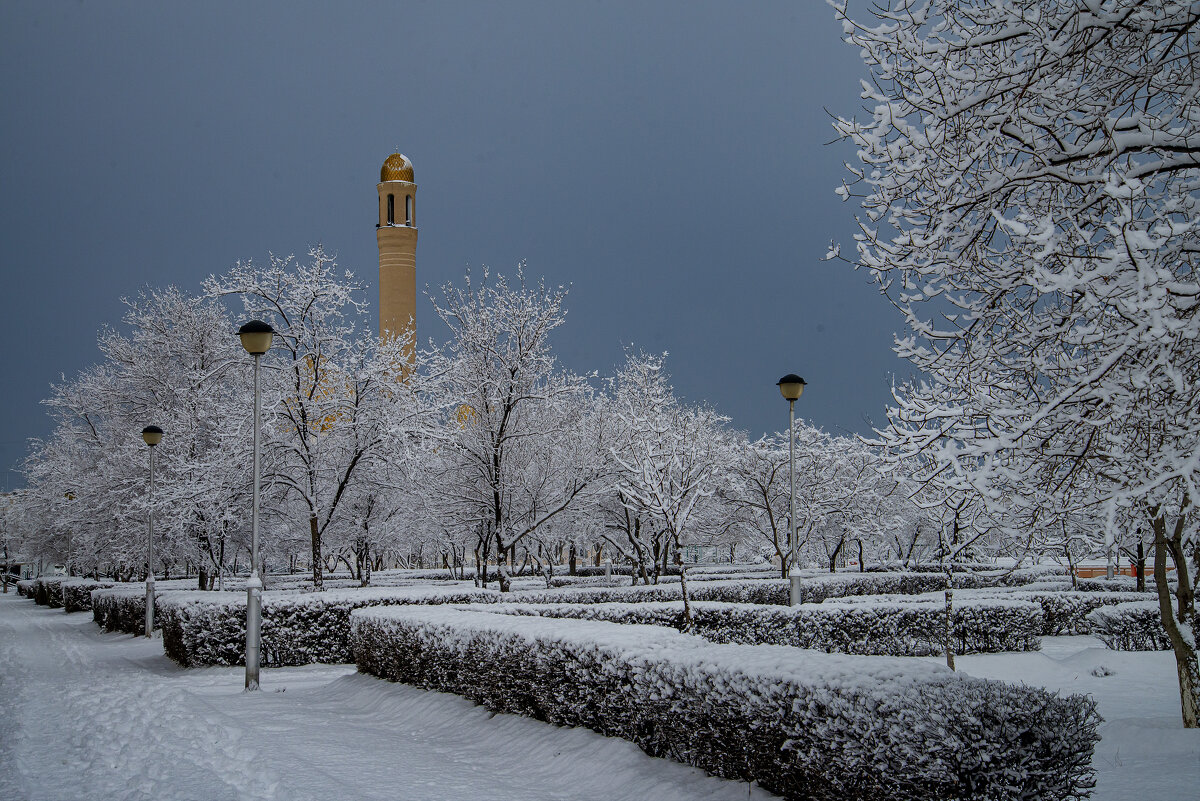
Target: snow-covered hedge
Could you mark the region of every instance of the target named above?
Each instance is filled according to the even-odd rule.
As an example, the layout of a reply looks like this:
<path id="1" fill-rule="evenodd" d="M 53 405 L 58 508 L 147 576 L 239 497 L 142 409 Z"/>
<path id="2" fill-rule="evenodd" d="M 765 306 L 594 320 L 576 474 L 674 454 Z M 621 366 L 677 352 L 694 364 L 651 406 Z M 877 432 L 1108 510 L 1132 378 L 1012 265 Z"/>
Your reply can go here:
<path id="1" fill-rule="evenodd" d="M 1059 577 L 1065 578 L 1069 580 L 1070 570 L 1069 566 L 1049 564 L 1035 565 L 1003 571 L 996 576 L 998 583 L 1007 586 L 1019 586 Z"/>
<path id="2" fill-rule="evenodd" d="M 1158 600 L 1142 600 L 1100 607 L 1092 611 L 1088 616 L 1093 633 L 1111 649 L 1131 651 L 1168 650 L 1172 647 L 1161 620 Z"/>
<path id="3" fill-rule="evenodd" d="M 678 600 L 682 598 L 681 583 L 676 579 L 663 584 L 608 587 L 574 587 L 550 590 L 517 590 L 505 596 L 504 600 L 514 603 L 637 603 Z M 689 598 L 699 601 L 788 605 L 789 582 L 781 579 L 753 579 L 741 580 L 716 579 L 688 584 Z"/>
<path id="4" fill-rule="evenodd" d="M 107 588 L 95 589 L 91 591 L 91 605 L 94 622 L 107 631 L 134 634 L 143 634 L 145 629 L 146 598 L 145 585 L 129 583 Z M 162 590 L 156 585 L 156 610 L 161 602 Z M 154 622 L 154 629 L 161 629 L 161 616 L 156 614 Z"/>
<path id="5" fill-rule="evenodd" d="M 18 595 L 32 599 L 34 594 L 36 580 L 32 579 L 25 579 L 16 582 L 17 591 Z"/>
<path id="6" fill-rule="evenodd" d="M 33 580 L 33 598 L 38 605 L 48 606 L 52 608 L 61 608 L 63 604 L 61 584 L 65 580 L 66 576 L 44 576 Z"/>
<path id="7" fill-rule="evenodd" d="M 411 606 L 356 610 L 352 615 L 356 661 L 361 671 L 423 687 L 462 694 L 490 708 L 630 739 L 652 755 L 673 758 L 724 777 L 756 782 L 774 793 L 817 801 L 932 801 L 938 799 L 1067 799 L 1081 796 L 1090 784 L 1090 760 L 1100 720 L 1090 697 L 1078 695 L 1061 697 L 1039 688 L 1010 685 L 956 674 L 937 664 L 882 657 L 858 657 L 781 647 L 720 644 L 661 628 L 507 615 L 450 608 Z"/>
<path id="8" fill-rule="evenodd" d="M 88 611 L 92 609 L 91 592 L 96 589 L 109 588 L 114 586 L 114 582 L 104 582 L 87 579 L 71 579 L 61 583 L 61 588 L 64 610 L 69 613 L 79 611 Z"/>
<path id="9" fill-rule="evenodd" d="M 1019 590 L 1003 596 L 1036 602 L 1042 607 L 1044 620 L 1043 635 L 1048 636 L 1085 634 L 1092 633 L 1093 627 L 1089 616 L 1092 611 L 1102 607 L 1143 600 L 1147 597 L 1144 593 L 1048 591 L 1025 592 Z"/>
<path id="10" fill-rule="evenodd" d="M 914 595 L 945 589 L 945 574 L 930 572 L 882 572 L 878 573 L 837 573 L 806 577 L 801 582 L 801 603 L 819 603 L 829 598 L 887 594 Z M 973 573 L 963 572 L 953 574 L 954 587 L 960 589 L 995 586 L 996 580 Z M 781 603 L 789 603 L 785 598 Z"/>
<path id="11" fill-rule="evenodd" d="M 515 591 L 503 596 L 504 600 L 514 603 L 633 603 L 651 601 L 677 600 L 681 598 L 681 586 L 677 581 L 668 584 L 607 587 L 572 587 L 548 590 L 525 590 Z"/>
<path id="12" fill-rule="evenodd" d="M 459 585 L 425 585 L 412 587 L 336 589 L 318 593 L 263 592 L 262 604 L 261 665 L 268 666 L 347 662 L 352 659 L 349 618 L 351 610 L 362 607 L 397 604 L 429 604 L 482 602 L 497 596 L 498 592 Z M 184 667 L 244 664 L 246 601 L 244 592 L 172 592 L 163 596 L 158 606 L 166 654 Z"/>
<path id="13" fill-rule="evenodd" d="M 944 606 L 928 602 L 845 603 L 808 604 L 792 607 L 729 603 L 697 602 L 691 605 L 693 624 L 692 633 L 720 643 L 787 645 L 830 652 L 873 655 L 922 656 L 944 651 Z M 1039 649 L 1042 626 L 1041 608 L 1032 602 L 988 599 L 957 605 L 954 612 L 954 646 L 957 653 L 1026 651 Z M 493 608 L 502 613 L 679 627 L 684 623 L 681 602 L 626 604 L 502 604 Z"/>
<path id="14" fill-rule="evenodd" d="M 1040 636 L 1088 634 L 1092 631 L 1088 616 L 1091 611 L 1103 606 L 1145 600 L 1148 596 L 1142 593 L 1096 592 L 1077 592 L 1070 590 L 1069 585 L 1051 585 L 1052 589 L 1029 591 L 1022 587 L 963 590 L 955 593 L 955 605 L 970 604 L 992 599 L 1031 602 L 1040 606 L 1042 611 Z M 868 596 L 841 599 L 840 603 L 847 604 L 865 603 L 869 604 L 911 601 L 940 602 L 943 596 L 940 591 L 917 596 L 895 595 Z"/>
<path id="15" fill-rule="evenodd" d="M 1101 578 L 1077 578 L 1076 587 L 1079 591 L 1096 592 L 1124 592 L 1129 593 L 1137 591 L 1137 579 L 1131 576 L 1117 575 L 1113 579 Z M 1152 573 L 1148 570 L 1145 583 L 1148 589 L 1152 589 L 1154 585 Z"/>

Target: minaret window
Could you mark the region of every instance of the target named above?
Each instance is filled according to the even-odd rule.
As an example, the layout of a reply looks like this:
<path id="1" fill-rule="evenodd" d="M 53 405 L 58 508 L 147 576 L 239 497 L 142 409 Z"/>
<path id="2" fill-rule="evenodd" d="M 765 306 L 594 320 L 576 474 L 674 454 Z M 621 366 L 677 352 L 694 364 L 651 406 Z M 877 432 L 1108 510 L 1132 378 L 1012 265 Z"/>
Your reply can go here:
<path id="1" fill-rule="evenodd" d="M 394 224 L 394 194 L 388 194 L 387 199 L 387 224 L 390 225 Z"/>
<path id="2" fill-rule="evenodd" d="M 413 197 L 410 195 L 406 195 L 406 225 L 411 226 L 413 225 Z"/>

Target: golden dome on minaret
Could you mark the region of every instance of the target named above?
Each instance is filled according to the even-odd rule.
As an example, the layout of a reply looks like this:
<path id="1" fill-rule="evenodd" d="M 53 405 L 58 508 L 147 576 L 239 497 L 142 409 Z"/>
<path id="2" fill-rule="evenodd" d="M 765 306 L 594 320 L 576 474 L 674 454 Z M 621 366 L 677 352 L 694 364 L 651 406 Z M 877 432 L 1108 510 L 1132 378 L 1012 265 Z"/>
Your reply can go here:
<path id="1" fill-rule="evenodd" d="M 387 157 L 382 166 L 380 182 L 398 181 L 414 183 L 414 175 L 413 166 L 407 157 L 399 153 L 395 153 Z"/>

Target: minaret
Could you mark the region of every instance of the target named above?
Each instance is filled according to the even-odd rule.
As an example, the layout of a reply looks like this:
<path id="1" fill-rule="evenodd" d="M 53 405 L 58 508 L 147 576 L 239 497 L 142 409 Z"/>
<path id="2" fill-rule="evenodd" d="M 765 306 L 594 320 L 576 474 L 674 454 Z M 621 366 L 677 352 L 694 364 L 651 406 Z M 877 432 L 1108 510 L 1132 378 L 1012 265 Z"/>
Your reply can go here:
<path id="1" fill-rule="evenodd" d="M 416 188 L 412 163 L 403 154 L 395 153 L 388 157 L 382 165 L 380 182 L 377 186 L 379 201 L 377 240 L 379 255 L 379 326 L 381 337 L 388 331 L 393 336 L 409 330 L 415 335 L 415 250 L 418 232 L 415 223 L 415 200 Z"/>

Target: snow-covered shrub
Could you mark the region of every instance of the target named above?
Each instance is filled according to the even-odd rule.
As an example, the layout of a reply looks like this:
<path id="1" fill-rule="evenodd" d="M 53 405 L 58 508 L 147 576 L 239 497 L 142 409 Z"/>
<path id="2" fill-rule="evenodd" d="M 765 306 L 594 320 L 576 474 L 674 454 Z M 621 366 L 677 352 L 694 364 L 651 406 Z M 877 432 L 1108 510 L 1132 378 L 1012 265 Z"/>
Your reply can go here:
<path id="1" fill-rule="evenodd" d="M 263 592 L 262 600 L 261 665 L 268 666 L 347 662 L 352 658 L 349 617 L 352 609 L 368 606 L 406 604 L 476 603 L 498 596 L 498 592 L 460 585 L 442 586 L 425 584 L 416 587 L 333 589 L 318 593 L 275 591 Z M 189 591 L 168 593 L 158 604 L 165 653 L 184 667 L 244 664 L 246 603 L 246 593 Z"/>
<path id="2" fill-rule="evenodd" d="M 1093 700 L 1083 695 L 1060 697 L 1041 688 L 1011 685 L 957 674 L 937 664 L 892 658 L 825 654 L 786 647 L 719 644 L 659 627 L 619 626 L 604 622 L 551 620 L 457 609 L 408 606 L 357 610 L 352 615 L 356 661 L 361 671 L 427 688 L 461 694 L 495 710 L 518 713 L 560 725 L 585 726 L 606 735 L 628 738 L 652 755 L 670 757 L 727 778 L 753 781 L 785 797 L 829 801 L 933 801 L 953 799 L 1066 799 L 1080 797 L 1090 785 L 1090 761 L 1100 719 Z"/>
<path id="3" fill-rule="evenodd" d="M 1023 587 L 961 590 L 955 594 L 955 606 L 991 599 L 1030 602 L 1038 604 L 1042 611 L 1042 627 L 1039 634 L 1043 636 L 1074 635 L 1092 633 L 1088 615 L 1091 611 L 1102 606 L 1145 600 L 1147 595 L 1139 593 L 1095 592 L 1077 592 L 1070 590 L 1069 585 L 1050 584 L 1051 589 L 1030 591 Z M 909 601 L 941 602 L 942 592 L 932 592 L 916 596 L 907 596 L 894 594 L 875 596 L 847 597 L 838 601 L 846 605 L 861 603 L 873 604 Z"/>
<path id="4" fill-rule="evenodd" d="M 79 611 L 88 611 L 92 609 L 91 598 L 91 592 L 96 589 L 114 587 L 114 582 L 104 582 L 87 579 L 71 579 L 61 583 L 61 589 L 64 610 L 69 613 Z"/>
<path id="5" fill-rule="evenodd" d="M 838 598 L 854 596 L 886 594 L 915 595 L 945 588 L 945 574 L 931 572 L 880 572 L 876 573 L 837 573 L 806 577 L 801 582 L 801 603 L 818 603 L 828 598 Z M 953 574 L 954 587 L 960 589 L 994 586 L 995 581 L 975 573 L 963 572 Z"/>
<path id="6" fill-rule="evenodd" d="M 95 589 L 91 591 L 91 604 L 94 622 L 107 631 L 141 635 L 145 630 L 146 597 L 145 584 L 119 584 L 109 588 Z M 162 591 L 156 585 L 155 600 L 157 610 L 162 598 Z M 154 622 L 154 629 L 161 629 L 161 616 L 156 614 Z"/>
<path id="7" fill-rule="evenodd" d="M 1042 607 L 1045 627 L 1042 632 L 1044 636 L 1071 635 L 1092 633 L 1092 624 L 1089 616 L 1092 611 L 1102 607 L 1147 599 L 1144 593 L 1048 591 L 1028 592 L 1019 590 L 1004 596 L 1038 603 Z"/>
<path id="8" fill-rule="evenodd" d="M 681 598 L 681 586 L 677 581 L 665 584 L 607 587 L 572 587 L 548 590 L 527 590 L 515 591 L 503 596 L 505 600 L 514 603 L 634 603 L 652 601 L 677 600 Z"/>
<path id="9" fill-rule="evenodd" d="M 32 599 L 34 595 L 36 580 L 32 579 L 27 579 L 25 580 L 20 580 L 16 582 L 17 591 L 18 595 Z"/>
<path id="10" fill-rule="evenodd" d="M 1172 646 L 1163 627 L 1158 600 L 1141 600 L 1096 608 L 1088 616 L 1092 633 L 1112 649 L 1129 651 L 1170 650 Z"/>
<path id="11" fill-rule="evenodd" d="M 67 578 L 63 576 L 44 576 L 34 580 L 33 589 L 33 598 L 38 605 L 48 606 L 52 608 L 61 608 L 63 605 L 61 584 Z"/>
<path id="12" fill-rule="evenodd" d="M 663 584 L 608 587 L 577 586 L 560 589 L 515 591 L 505 596 L 505 600 L 514 603 L 637 603 L 678 600 L 682 598 L 681 584 L 676 578 Z M 713 601 L 788 605 L 789 584 L 785 579 L 749 579 L 741 580 L 715 579 L 707 581 L 689 583 L 689 598 L 698 601 Z"/>
<path id="13" fill-rule="evenodd" d="M 145 584 L 140 582 L 115 583 L 110 587 L 91 590 L 91 607 L 96 624 L 107 631 L 134 634 L 143 634 L 145 627 Z M 163 593 L 177 591 L 194 591 L 195 579 L 174 579 L 155 582 L 155 598 L 156 612 L 161 604 Z M 154 629 L 161 629 L 161 616 L 156 614 L 154 622 Z"/>
<path id="14" fill-rule="evenodd" d="M 1076 587 L 1079 591 L 1094 592 L 1121 592 L 1130 593 L 1137 592 L 1137 579 L 1131 576 L 1117 575 L 1113 579 L 1101 578 L 1079 578 L 1076 582 Z M 1153 578 L 1148 570 L 1146 580 L 1146 587 L 1153 589 Z"/>
<path id="15" fill-rule="evenodd" d="M 998 582 L 1005 586 L 1018 586 L 1062 576 L 1069 580 L 1070 570 L 1069 566 L 1049 564 L 1043 565 L 1033 565 L 1012 570 L 1007 570 L 997 575 Z"/>
<path id="16" fill-rule="evenodd" d="M 864 567 L 865 572 L 944 572 L 945 568 L 941 563 L 920 563 L 905 565 L 897 560 L 884 564 L 868 565 Z M 995 564 L 989 563 L 953 561 L 949 564 L 955 573 L 962 572 L 993 572 L 998 569 Z"/>
<path id="17" fill-rule="evenodd" d="M 944 649 L 945 614 L 943 605 L 929 602 L 827 603 L 790 607 L 741 603 L 700 602 L 692 603 L 692 627 L 690 632 L 715 642 L 785 645 L 831 652 L 874 655 L 919 656 L 941 653 Z M 988 599 L 956 605 L 954 612 L 954 645 L 957 653 L 1020 651 L 1038 650 L 1042 625 L 1041 608 L 1032 602 Z M 494 609 L 503 613 L 606 621 L 627 624 L 648 624 L 681 628 L 683 620 L 682 604 L 671 602 L 627 604 L 502 604 Z"/>

